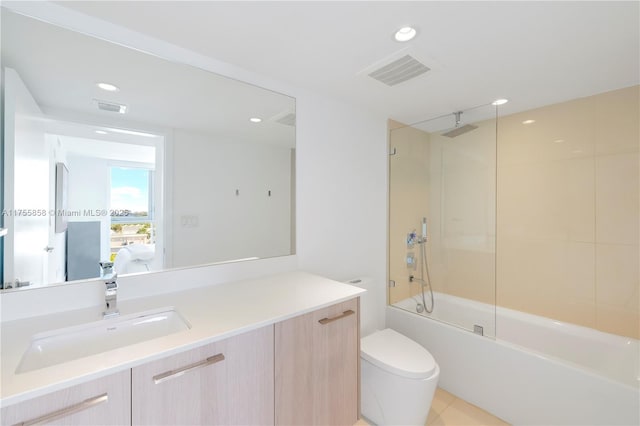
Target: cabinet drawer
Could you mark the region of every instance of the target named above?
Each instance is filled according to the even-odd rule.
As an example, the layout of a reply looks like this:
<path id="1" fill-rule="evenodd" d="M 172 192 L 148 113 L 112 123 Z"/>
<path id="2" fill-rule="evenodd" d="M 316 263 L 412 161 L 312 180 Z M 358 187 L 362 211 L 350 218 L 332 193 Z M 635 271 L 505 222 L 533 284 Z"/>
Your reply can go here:
<path id="1" fill-rule="evenodd" d="M 143 365 L 132 369 L 132 421 L 134 425 L 236 425 L 240 424 L 265 425 L 273 424 L 274 417 L 273 396 L 273 326 L 268 326 Z"/>
<path id="2" fill-rule="evenodd" d="M 18 425 L 52 424 L 59 425 L 127 425 L 131 423 L 131 377 L 130 370 L 118 373 L 45 395 L 21 403 L 1 408 L 1 425 Z"/>

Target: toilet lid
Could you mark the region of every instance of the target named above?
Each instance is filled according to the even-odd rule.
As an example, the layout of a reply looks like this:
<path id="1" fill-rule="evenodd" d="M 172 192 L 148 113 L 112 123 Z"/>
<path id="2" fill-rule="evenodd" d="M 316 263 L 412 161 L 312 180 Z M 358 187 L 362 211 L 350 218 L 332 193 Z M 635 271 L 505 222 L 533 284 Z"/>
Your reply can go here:
<path id="1" fill-rule="evenodd" d="M 414 341 L 403 335 L 391 329 L 384 329 L 361 339 L 361 354 L 362 358 L 383 369 L 393 374 L 408 378 L 423 379 L 431 376 L 436 368 L 436 362 L 430 353 L 423 347 Z"/>

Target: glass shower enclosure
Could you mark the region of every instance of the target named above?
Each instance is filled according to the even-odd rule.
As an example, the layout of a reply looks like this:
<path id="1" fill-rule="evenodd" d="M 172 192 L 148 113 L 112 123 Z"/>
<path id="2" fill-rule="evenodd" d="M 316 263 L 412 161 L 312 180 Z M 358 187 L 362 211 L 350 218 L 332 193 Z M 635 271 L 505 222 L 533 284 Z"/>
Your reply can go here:
<path id="1" fill-rule="evenodd" d="M 487 336 L 495 338 L 496 283 L 496 177 L 497 105 L 488 104 L 408 125 L 390 121 L 389 146 L 389 286 L 388 301 L 390 305 Z"/>

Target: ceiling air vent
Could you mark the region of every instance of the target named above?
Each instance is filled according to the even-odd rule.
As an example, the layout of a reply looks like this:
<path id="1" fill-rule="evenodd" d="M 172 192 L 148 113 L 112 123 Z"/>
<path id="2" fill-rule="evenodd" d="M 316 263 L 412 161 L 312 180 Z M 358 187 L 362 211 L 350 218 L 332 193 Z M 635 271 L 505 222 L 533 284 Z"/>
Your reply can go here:
<path id="1" fill-rule="evenodd" d="M 393 86 L 411 79 L 425 73 L 431 69 L 420 62 L 410 55 L 407 54 L 396 60 L 368 74 L 371 77 L 389 86 Z"/>
<path id="2" fill-rule="evenodd" d="M 109 112 L 114 112 L 122 114 L 125 114 L 127 110 L 127 106 L 125 105 L 107 101 L 95 99 L 93 99 L 94 103 L 98 109 Z"/>

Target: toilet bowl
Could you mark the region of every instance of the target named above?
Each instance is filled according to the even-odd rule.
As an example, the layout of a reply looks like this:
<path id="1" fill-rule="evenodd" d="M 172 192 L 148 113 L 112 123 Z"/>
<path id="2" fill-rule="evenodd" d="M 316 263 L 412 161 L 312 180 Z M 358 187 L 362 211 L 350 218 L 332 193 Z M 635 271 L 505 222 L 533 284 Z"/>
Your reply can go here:
<path id="1" fill-rule="evenodd" d="M 380 288 L 372 279 L 364 277 L 351 280 L 346 282 L 368 290 L 360 296 L 360 314 L 361 336 L 366 336 L 361 339 L 361 415 L 370 423 L 381 425 L 418 425 L 423 426 L 426 422 L 437 385 L 440 369 L 432 356 L 423 346 L 392 329 L 379 330 L 381 324 L 376 294 Z"/>
<path id="2" fill-rule="evenodd" d="M 391 329 L 384 329 L 373 333 L 361 339 L 361 415 L 369 422 L 378 425 L 425 425 L 439 376 L 440 370 L 432 355 L 422 346 L 405 336 Z"/>

